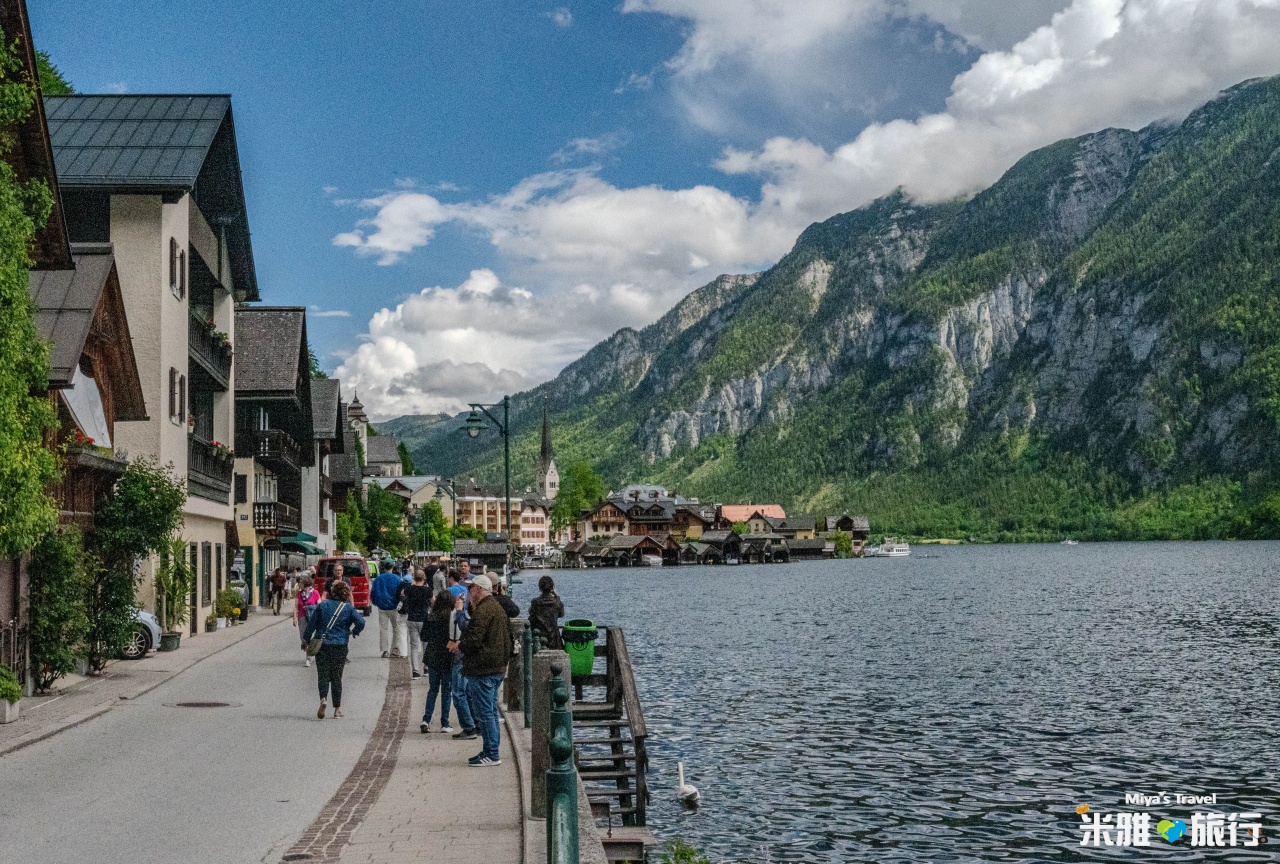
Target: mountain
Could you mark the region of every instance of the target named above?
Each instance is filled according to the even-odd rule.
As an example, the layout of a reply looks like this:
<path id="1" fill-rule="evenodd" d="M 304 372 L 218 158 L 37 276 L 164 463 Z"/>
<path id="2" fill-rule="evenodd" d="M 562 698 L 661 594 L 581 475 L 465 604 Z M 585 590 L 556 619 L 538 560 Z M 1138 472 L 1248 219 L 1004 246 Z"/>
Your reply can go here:
<path id="1" fill-rule="evenodd" d="M 924 205 L 897 193 L 810 227 L 777 265 L 758 275 L 722 277 L 694 292 L 650 328 L 620 330 L 544 385 L 514 397 L 513 483 L 529 484 L 543 400 L 551 412 L 559 462 L 585 458 L 612 482 L 652 480 L 707 500 L 778 500 L 795 511 L 867 511 L 875 528 L 910 535 L 1005 539 L 1280 536 L 1280 451 L 1280 78 L 1244 81 L 1176 124 L 1157 124 L 1139 131 L 1111 129 L 1058 143 L 1026 155 L 992 186 L 968 200 Z M 500 477 L 501 449 L 493 437 L 470 441 L 451 423 L 436 423 L 411 444 L 416 463 L 440 473 Z"/>

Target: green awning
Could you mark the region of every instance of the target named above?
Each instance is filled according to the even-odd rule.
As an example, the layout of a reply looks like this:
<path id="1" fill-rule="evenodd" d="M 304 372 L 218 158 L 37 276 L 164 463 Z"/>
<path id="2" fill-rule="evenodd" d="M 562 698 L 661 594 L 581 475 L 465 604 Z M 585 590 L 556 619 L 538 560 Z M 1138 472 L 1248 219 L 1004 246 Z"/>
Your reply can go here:
<path id="1" fill-rule="evenodd" d="M 291 535 L 281 535 L 280 540 L 281 547 L 290 551 L 300 552 L 309 555 L 323 555 L 324 551 L 311 542 L 318 538 L 303 532 Z"/>

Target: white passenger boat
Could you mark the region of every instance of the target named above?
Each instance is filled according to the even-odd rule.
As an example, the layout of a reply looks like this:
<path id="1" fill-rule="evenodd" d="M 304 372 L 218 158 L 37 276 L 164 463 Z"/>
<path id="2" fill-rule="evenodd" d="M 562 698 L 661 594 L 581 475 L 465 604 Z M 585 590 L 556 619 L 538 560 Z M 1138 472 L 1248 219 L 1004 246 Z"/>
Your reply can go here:
<path id="1" fill-rule="evenodd" d="M 910 555 L 910 549 L 909 544 L 897 541 L 891 538 L 886 538 L 884 542 L 878 547 L 869 547 L 864 553 L 864 557 L 906 557 Z"/>
<path id="2" fill-rule="evenodd" d="M 663 564 L 663 558 L 659 555 L 644 555 L 642 558 L 642 562 L 644 566 L 657 567 L 661 567 Z"/>

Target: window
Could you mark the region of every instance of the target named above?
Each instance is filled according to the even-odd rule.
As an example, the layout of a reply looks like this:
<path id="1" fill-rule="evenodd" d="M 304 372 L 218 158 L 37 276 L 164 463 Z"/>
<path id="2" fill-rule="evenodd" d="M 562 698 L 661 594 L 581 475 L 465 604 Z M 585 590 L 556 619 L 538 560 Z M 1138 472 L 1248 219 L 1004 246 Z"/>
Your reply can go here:
<path id="1" fill-rule="evenodd" d="M 216 585 L 217 590 L 221 591 L 223 587 L 223 544 L 215 544 L 215 548 L 214 552 Z"/>
<path id="2" fill-rule="evenodd" d="M 212 544 L 208 542 L 201 542 L 201 548 L 202 570 L 201 574 L 202 595 L 202 606 L 210 606 L 212 601 Z"/>
<path id="3" fill-rule="evenodd" d="M 234 504 L 247 503 L 247 475 L 241 474 L 236 474 L 234 478 Z"/>
<path id="4" fill-rule="evenodd" d="M 171 291 L 175 297 L 181 298 L 179 283 L 179 256 L 178 243 L 176 238 L 171 237 L 169 247 L 169 283 Z"/>

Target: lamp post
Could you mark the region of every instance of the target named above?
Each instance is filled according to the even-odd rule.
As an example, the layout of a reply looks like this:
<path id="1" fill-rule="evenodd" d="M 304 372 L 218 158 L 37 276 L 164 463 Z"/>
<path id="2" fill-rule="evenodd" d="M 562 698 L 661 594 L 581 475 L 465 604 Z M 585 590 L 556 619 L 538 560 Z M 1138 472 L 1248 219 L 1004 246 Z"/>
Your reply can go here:
<path id="1" fill-rule="evenodd" d="M 470 403 L 471 411 L 465 422 L 465 431 L 472 439 L 477 438 L 487 426 L 481 414 L 488 417 L 503 436 L 504 450 L 504 519 L 508 544 L 513 540 L 510 523 L 510 487 L 509 420 L 509 396 L 504 396 L 501 403 L 487 405 L 479 403 Z M 502 408 L 502 420 L 500 421 L 489 409 Z"/>

